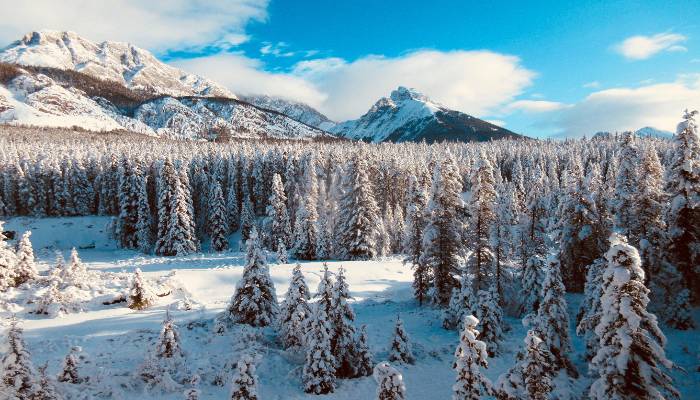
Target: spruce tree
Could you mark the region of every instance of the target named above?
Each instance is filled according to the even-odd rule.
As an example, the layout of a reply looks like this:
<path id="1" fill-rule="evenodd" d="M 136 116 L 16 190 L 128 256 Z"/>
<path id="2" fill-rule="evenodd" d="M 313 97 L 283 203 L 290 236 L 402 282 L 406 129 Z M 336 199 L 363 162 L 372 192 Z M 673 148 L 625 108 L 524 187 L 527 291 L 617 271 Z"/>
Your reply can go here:
<path id="1" fill-rule="evenodd" d="M 16 275 L 15 278 L 15 285 L 18 286 L 27 282 L 31 282 L 37 279 L 38 273 L 36 267 L 32 245 L 30 239 L 31 231 L 26 231 L 19 242 L 17 252 L 17 260 L 14 269 Z"/>
<path id="2" fill-rule="evenodd" d="M 482 151 L 479 159 L 472 169 L 470 180 L 471 184 L 471 190 L 467 210 L 470 217 L 468 226 L 470 230 L 467 234 L 468 243 L 472 251 L 469 261 L 474 277 L 474 285 L 477 290 L 486 288 L 493 275 L 494 255 L 490 240 L 497 217 L 494 210 L 496 204 L 497 196 L 494 185 L 493 167 Z M 493 282 L 497 284 L 494 278 Z"/>
<path id="3" fill-rule="evenodd" d="M 211 240 L 211 246 L 214 251 L 223 251 L 228 249 L 228 240 L 227 235 L 228 227 L 228 223 L 226 219 L 226 212 L 223 195 L 220 184 L 215 180 L 212 184 L 212 190 L 209 196 L 208 216 L 207 223 Z"/>
<path id="4" fill-rule="evenodd" d="M 311 317 L 311 313 L 308 301 L 310 298 L 310 294 L 301 271 L 301 265 L 297 264 L 294 268 L 289 288 L 280 307 L 279 320 L 279 335 L 285 348 L 301 348 L 305 344 L 304 340 Z"/>
<path id="5" fill-rule="evenodd" d="M 406 390 L 401 374 L 387 362 L 379 362 L 374 368 L 373 376 L 378 385 L 377 392 L 377 400 L 405 400 L 406 396 Z"/>
<path id="6" fill-rule="evenodd" d="M 158 187 L 158 225 L 156 247 L 155 251 L 157 255 L 169 256 L 190 254 L 197 250 L 197 241 L 194 226 L 191 199 L 187 182 L 181 182 L 188 174 L 178 175 L 170 158 L 166 158 L 160 169 Z"/>
<path id="7" fill-rule="evenodd" d="M 132 277 L 130 290 L 127 301 L 128 307 L 137 310 L 143 310 L 149 307 L 155 303 L 156 296 L 151 287 L 145 281 L 142 275 L 140 268 L 136 268 Z"/>
<path id="8" fill-rule="evenodd" d="M 522 286 L 520 294 L 521 304 L 520 310 L 520 315 L 524 316 L 537 314 L 541 300 L 541 290 L 545 272 L 545 261 L 540 255 L 533 255 L 528 260 L 522 272 Z"/>
<path id="9" fill-rule="evenodd" d="M 160 358 L 174 359 L 178 359 L 184 356 L 180 343 L 181 342 L 178 328 L 168 311 L 166 311 L 166 316 L 163 322 L 156 347 L 156 356 Z"/>
<path id="10" fill-rule="evenodd" d="M 241 280 L 237 283 L 236 290 L 225 313 L 231 321 L 258 327 L 271 325 L 278 311 L 278 307 L 275 288 L 270 276 L 264 253 L 256 229 L 253 229 L 246 244 L 247 248 L 246 263 Z"/>
<path id="11" fill-rule="evenodd" d="M 349 378 L 356 375 L 354 361 L 356 351 L 355 344 L 355 329 L 353 324 L 355 317 L 354 311 L 348 302 L 350 298 L 349 287 L 346 281 L 343 267 L 341 266 L 338 271 L 333 289 L 332 305 L 333 309 L 333 313 L 331 317 L 333 321 L 334 332 L 332 333 L 331 344 L 332 352 L 338 363 L 336 367 L 336 376 L 339 378 Z"/>
<path id="12" fill-rule="evenodd" d="M 276 259 L 277 263 L 280 264 L 284 264 L 288 263 L 288 255 L 287 251 L 286 244 L 280 239 L 277 244 Z"/>
<path id="13" fill-rule="evenodd" d="M 464 319 L 464 317 L 473 313 L 477 306 L 476 298 L 473 291 L 473 285 L 471 279 L 466 271 L 463 271 L 462 273 L 459 287 L 454 288 L 453 291 L 448 308 L 443 313 L 443 327 L 446 329 L 462 329 L 459 325 Z"/>
<path id="14" fill-rule="evenodd" d="M 137 248 L 138 244 L 136 234 L 136 227 L 138 220 L 138 176 L 139 172 L 132 161 L 125 157 L 123 157 L 119 170 L 119 190 L 118 194 L 119 214 L 116 225 L 116 233 L 119 245 L 124 248 Z"/>
<path id="15" fill-rule="evenodd" d="M 83 380 L 80 376 L 78 370 L 79 358 L 78 354 L 81 350 L 80 347 L 72 347 L 70 351 L 66 356 L 63 361 L 61 372 L 58 374 L 57 379 L 60 382 L 75 384 L 80 384 Z"/>
<path id="16" fill-rule="evenodd" d="M 0 291 L 4 291 L 11 287 L 15 286 L 17 275 L 15 270 L 15 266 L 17 262 L 17 258 L 15 252 L 13 251 L 7 246 L 3 232 L 3 227 L 4 221 L 0 221 Z"/>
<path id="17" fill-rule="evenodd" d="M 150 251 L 153 245 L 152 228 L 153 222 L 151 210 L 148 197 L 148 176 L 139 176 L 138 183 L 139 181 L 137 196 L 138 200 L 137 211 L 136 236 L 138 247 L 142 252 L 146 253 Z"/>
<path id="18" fill-rule="evenodd" d="M 304 183 L 302 192 L 303 201 L 299 203 L 296 213 L 296 218 L 294 228 L 294 241 L 291 252 L 296 259 L 305 260 L 312 260 L 316 258 L 316 250 L 318 238 L 317 224 L 318 216 L 317 208 L 318 198 L 318 187 L 314 159 L 307 159 L 306 166 L 304 170 Z"/>
<path id="19" fill-rule="evenodd" d="M 355 372 L 357 377 L 371 376 L 374 363 L 373 355 L 369 347 L 366 329 L 366 325 L 362 325 L 359 335 L 356 342 L 356 353 L 354 361 Z"/>
<path id="20" fill-rule="evenodd" d="M 420 257 L 421 263 L 432 271 L 433 297 L 435 303 L 445 306 L 449 303 L 452 290 L 457 284 L 454 273 L 458 270 L 463 250 L 462 245 L 462 237 L 463 225 L 460 221 L 464 206 L 461 196 L 461 186 L 459 172 L 453 157 L 448 151 L 442 163 L 435 166 L 430 200 L 427 210 L 427 216 L 428 222 L 423 235 L 422 253 Z"/>
<path id="21" fill-rule="evenodd" d="M 627 243 L 625 237 L 614 234 L 610 239 L 610 248 L 606 254 L 608 264 L 603 276 L 604 290 L 601 302 L 601 317 L 596 329 L 596 333 L 600 339 L 598 352 L 591 361 L 590 368 L 598 377 L 591 386 L 589 394 L 590 399 L 637 399 L 660 398 L 664 396 L 679 397 L 679 393 L 672 385 L 672 378 L 663 370 L 673 368 L 673 363 L 667 359 L 663 349 L 666 339 L 657 324 L 656 317 L 646 310 L 649 301 L 648 290 L 643 284 L 644 276 L 638 251 Z"/>
<path id="22" fill-rule="evenodd" d="M 312 322 L 306 339 L 307 349 L 302 375 L 302 379 L 305 393 L 320 394 L 333 393 L 336 385 L 335 366 L 337 362 L 334 357 L 331 350 L 331 336 L 332 328 L 325 309 L 320 303 L 316 303 Z"/>
<path id="23" fill-rule="evenodd" d="M 278 248 L 280 243 L 284 244 L 285 248 L 291 244 L 291 229 L 289 217 L 287 210 L 287 198 L 284 191 L 284 187 L 281 178 L 279 174 L 273 174 L 271 193 L 269 200 L 269 204 L 267 207 L 267 216 L 265 225 L 268 232 L 270 243 Z"/>
<path id="24" fill-rule="evenodd" d="M 381 253 L 380 242 L 380 237 L 383 226 L 379 214 L 379 209 L 373 191 L 373 186 L 369 176 L 369 168 L 364 154 L 359 154 L 352 157 L 344 172 L 342 197 L 339 206 L 340 213 L 338 246 L 340 253 L 339 258 L 349 260 L 363 260 L 375 258 Z"/>
<path id="25" fill-rule="evenodd" d="M 492 357 L 496 355 L 500 352 L 501 343 L 504 339 L 503 334 L 503 314 L 499 302 L 495 286 L 488 289 L 478 291 L 477 298 L 478 305 L 476 311 L 477 317 L 482 325 L 482 329 L 478 337 L 478 339 L 486 343 L 488 354 Z"/>
<path id="26" fill-rule="evenodd" d="M 696 120 L 697 111 L 686 111 L 682 121 L 677 128 L 671 162 L 667 170 L 666 183 L 666 191 L 670 197 L 669 206 L 667 210 L 668 233 L 670 241 L 668 251 L 671 263 L 682 273 L 684 283 L 689 288 L 692 301 L 696 302 L 700 301 L 700 271 L 697 267 L 700 263 L 700 138 Z"/>
<path id="27" fill-rule="evenodd" d="M 403 326 L 403 322 L 398 315 L 395 324 L 392 341 L 390 345 L 389 354 L 389 361 L 401 363 L 413 364 L 416 361 L 413 355 L 409 337 Z"/>
<path id="28" fill-rule="evenodd" d="M 622 138 L 621 150 L 619 156 L 619 160 L 615 185 L 615 196 L 613 202 L 613 211 L 615 218 L 615 229 L 631 239 L 632 243 L 637 244 L 639 240 L 639 232 L 638 221 L 634 215 L 634 209 L 633 205 L 637 196 L 638 167 L 640 162 L 639 157 L 639 151 L 636 145 L 634 136 L 632 132 L 624 132 Z"/>
<path id="29" fill-rule="evenodd" d="M 548 400 L 553 389 L 552 379 L 556 371 L 552 366 L 554 357 L 548 350 L 545 344 L 536 335 L 535 330 L 529 330 L 524 341 L 525 346 L 517 353 L 515 363 L 508 371 L 500 376 L 497 382 L 496 398 L 500 400 L 512 400 L 529 399 Z"/>
<path id="30" fill-rule="evenodd" d="M 486 345 L 484 342 L 477 340 L 479 333 L 476 329 L 476 325 L 480 322 L 472 315 L 466 315 L 463 320 L 464 327 L 460 337 L 460 342 L 455 352 L 455 359 L 454 368 L 457 373 L 456 382 L 453 386 L 453 400 L 476 400 L 481 399 L 482 395 L 490 395 L 494 392 L 491 381 L 482 374 L 481 368 L 488 368 Z"/>
<path id="31" fill-rule="evenodd" d="M 413 282 L 414 294 L 420 305 L 426 300 L 431 283 L 430 269 L 425 266 L 421 261 L 423 233 L 426 223 L 425 215 L 427 203 L 427 194 L 424 188 L 420 183 L 415 175 L 409 175 L 409 182 L 408 203 L 406 213 L 406 219 L 403 244 L 403 249 L 407 256 L 404 260 L 404 264 L 409 264 L 414 271 L 414 278 Z"/>
<path id="32" fill-rule="evenodd" d="M 603 292 L 603 275 L 607 262 L 604 258 L 599 258 L 592 264 L 588 266 L 586 282 L 584 292 L 584 299 L 581 304 L 576 331 L 577 335 L 583 336 L 586 346 L 585 357 L 588 361 L 595 355 L 598 349 L 599 339 L 595 332 L 595 328 L 600 321 L 601 309 L 601 299 Z"/>
<path id="33" fill-rule="evenodd" d="M 237 362 L 236 367 L 232 381 L 230 396 L 230 400 L 258 400 L 259 398 L 257 392 L 257 380 L 255 363 L 252 357 L 248 355 L 243 355 Z"/>
<path id="34" fill-rule="evenodd" d="M 240 218 L 241 234 L 241 238 L 245 243 L 249 240 L 251 232 L 256 226 L 256 220 L 253 208 L 253 205 L 249 196 L 244 192 L 244 199 L 242 205 L 242 210 Z"/>
<path id="35" fill-rule="evenodd" d="M 30 354 L 26 347 L 23 337 L 23 330 L 19 325 L 17 320 L 13 318 L 7 333 L 8 347 L 2 359 L 2 383 L 9 392 L 9 398 L 16 398 L 20 400 L 31 400 L 38 389 L 36 372 L 32 362 Z"/>

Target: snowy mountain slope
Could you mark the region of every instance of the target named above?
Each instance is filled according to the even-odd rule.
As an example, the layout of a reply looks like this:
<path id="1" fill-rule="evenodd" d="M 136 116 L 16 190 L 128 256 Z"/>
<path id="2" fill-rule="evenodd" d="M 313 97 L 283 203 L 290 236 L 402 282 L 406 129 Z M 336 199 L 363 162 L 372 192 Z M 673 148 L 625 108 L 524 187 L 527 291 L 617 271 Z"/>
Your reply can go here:
<path id="1" fill-rule="evenodd" d="M 390 97 L 380 99 L 361 118 L 340 123 L 331 129 L 332 132 L 350 139 L 367 141 L 375 143 L 389 141 L 393 142 L 420 141 L 434 142 L 439 141 L 484 141 L 509 137 L 514 138 L 522 137 L 513 132 L 460 112 L 449 109 L 431 100 L 414 89 L 400 87 L 391 93 Z"/>
<path id="2" fill-rule="evenodd" d="M 327 131 L 337 124 L 331 120 L 317 110 L 306 104 L 280 98 L 263 95 L 255 95 L 242 97 L 243 100 L 256 106 L 267 109 L 274 110 L 306 124 Z"/>
<path id="3" fill-rule="evenodd" d="M 92 130 L 102 131 L 123 129 L 139 133 L 184 139 L 216 139 L 222 134 L 232 137 L 261 138 L 271 137 L 292 139 L 307 138 L 328 135 L 324 131 L 297 121 L 275 111 L 266 110 L 235 99 L 193 96 L 185 97 L 149 97 L 140 92 L 125 88 L 117 84 L 108 84 L 80 73 L 67 73 L 51 68 L 24 67 L 20 68 L 0 64 L 6 68 L 14 68 L 6 82 L 0 82 L 0 122 L 40 126 L 67 127 L 77 126 Z"/>
<path id="4" fill-rule="evenodd" d="M 205 78 L 185 72 L 160 61 L 150 52 L 127 43 L 107 41 L 97 44 L 80 36 L 73 32 L 43 30 L 29 33 L 19 40 L 12 43 L 0 52 L 0 62 L 30 66 L 49 67 L 80 72 L 98 78 L 117 82 L 129 88 L 141 90 L 160 95 L 183 96 L 193 95 L 237 98 L 229 90 Z"/>
<path id="5" fill-rule="evenodd" d="M 674 136 L 673 132 L 666 131 L 647 126 L 639 129 L 635 131 L 635 134 L 640 137 L 652 137 L 668 139 Z"/>

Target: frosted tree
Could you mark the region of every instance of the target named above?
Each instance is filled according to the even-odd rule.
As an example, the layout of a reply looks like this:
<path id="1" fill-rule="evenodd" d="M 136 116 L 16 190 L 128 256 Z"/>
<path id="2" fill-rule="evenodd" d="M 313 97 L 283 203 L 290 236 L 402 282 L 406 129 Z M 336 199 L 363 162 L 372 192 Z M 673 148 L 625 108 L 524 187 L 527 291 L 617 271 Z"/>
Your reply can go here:
<path id="1" fill-rule="evenodd" d="M 544 262 L 547 251 L 546 241 L 545 210 L 544 177 L 544 173 L 538 164 L 533 168 L 532 177 L 528 182 L 530 185 L 524 199 L 525 206 L 520 218 L 520 222 L 518 231 L 520 239 L 519 244 L 519 260 L 524 269 L 527 269 L 528 263 L 532 257 L 540 258 L 538 261 Z"/>
<path id="2" fill-rule="evenodd" d="M 619 160 L 615 185 L 615 194 L 613 202 L 613 210 L 615 218 L 615 226 L 617 230 L 631 238 L 633 243 L 638 243 L 639 235 L 638 221 L 633 213 L 634 209 L 633 204 L 637 195 L 637 189 L 639 158 L 639 151 L 636 145 L 634 136 L 632 132 L 624 132 L 622 138 L 621 150 L 619 154 Z"/>
<path id="3" fill-rule="evenodd" d="M 240 218 L 241 234 L 241 239 L 246 242 L 249 239 L 251 231 L 256 227 L 256 220 L 254 212 L 252 203 L 250 197 L 244 193 L 244 200 L 242 204 L 242 209 Z"/>
<path id="4" fill-rule="evenodd" d="M 240 181 L 239 177 L 240 171 L 240 165 L 239 158 L 230 157 L 228 165 L 228 187 L 226 199 L 227 216 L 227 220 L 229 223 L 229 233 L 233 233 L 239 229 L 240 219 Z"/>
<path id="5" fill-rule="evenodd" d="M 48 367 L 48 362 L 42 366 L 38 368 L 39 372 L 39 381 L 36 389 L 31 398 L 33 400 L 62 400 L 63 398 L 56 390 L 54 383 L 48 375 L 46 371 Z M 0 388 L 0 394 L 2 394 L 2 388 Z"/>
<path id="6" fill-rule="evenodd" d="M 592 264 L 588 266 L 586 282 L 584 292 L 584 299 L 579 310 L 578 321 L 576 332 L 578 336 L 583 336 L 586 346 L 585 357 L 588 361 L 595 355 L 598 349 L 599 339 L 595 332 L 595 328 L 600 321 L 601 309 L 601 299 L 603 292 L 603 276 L 607 263 L 606 258 L 599 258 Z"/>
<path id="7" fill-rule="evenodd" d="M 473 313 L 477 306 L 477 302 L 474 294 L 472 280 L 466 271 L 463 271 L 462 273 L 459 287 L 454 288 L 453 291 L 448 308 L 443 313 L 443 327 L 447 329 L 460 329 L 459 323 L 463 321 L 465 316 Z"/>
<path id="8" fill-rule="evenodd" d="M 369 347 L 366 329 L 366 325 L 362 325 L 359 335 L 356 342 L 356 352 L 354 361 L 354 365 L 356 376 L 359 377 L 368 376 L 372 374 L 372 370 L 374 363 L 373 355 Z"/>
<path id="9" fill-rule="evenodd" d="M 332 352 L 337 362 L 336 375 L 339 378 L 347 378 L 355 376 L 354 358 L 356 351 L 355 344 L 354 312 L 348 301 L 351 297 L 349 291 L 349 287 L 345 278 L 345 269 L 341 266 L 338 271 L 333 289 L 332 306 L 333 312 L 332 316 L 334 331 L 332 334 L 331 342 Z"/>
<path id="10" fill-rule="evenodd" d="M 334 289 L 333 291 L 334 284 L 327 263 L 323 263 L 323 274 L 317 288 L 317 293 L 313 296 L 318 299 L 317 304 L 325 309 L 326 315 L 329 319 L 328 323 L 332 326 L 334 321 L 331 317 L 335 311 L 333 307 Z"/>
<path id="11" fill-rule="evenodd" d="M 479 320 L 472 315 L 466 315 L 463 320 L 464 327 L 460 337 L 460 342 L 455 352 L 455 359 L 454 368 L 457 374 L 456 378 L 456 382 L 453 386 L 453 400 L 476 400 L 481 399 L 482 395 L 490 395 L 494 392 L 492 384 L 489 379 L 482 374 L 481 368 L 488 368 L 486 345 L 484 342 L 477 340 L 479 333 L 476 329 Z"/>
<path id="12" fill-rule="evenodd" d="M 477 298 L 478 305 L 476 311 L 477 317 L 482 325 L 482 329 L 478 337 L 478 339 L 486 343 L 488 354 L 492 357 L 496 355 L 500 352 L 500 347 L 503 340 L 503 313 L 499 301 L 495 286 L 488 289 L 483 289 L 478 291 Z"/>
<path id="13" fill-rule="evenodd" d="M 278 311 L 278 307 L 274 285 L 270 276 L 266 258 L 256 229 L 253 229 L 246 244 L 247 248 L 246 262 L 242 278 L 237 284 L 236 290 L 229 304 L 225 313 L 231 321 L 259 327 L 271 325 Z"/>
<path id="14" fill-rule="evenodd" d="M 32 282 L 38 277 L 38 273 L 36 267 L 32 245 L 30 239 L 31 231 L 27 231 L 23 235 L 18 244 L 17 253 L 17 260 L 14 269 L 16 275 L 15 278 L 15 285 L 18 286 L 27 282 Z"/>
<path id="15" fill-rule="evenodd" d="M 243 355 L 237 362 L 233 378 L 229 399 L 234 400 L 258 400 L 256 368 L 253 358 L 249 355 Z"/>
<path id="16" fill-rule="evenodd" d="M 315 252 L 316 254 L 316 258 L 320 260 L 327 259 L 331 256 L 333 247 L 332 242 L 331 234 L 328 228 L 328 222 L 327 215 L 322 213 L 317 220 L 317 240 Z"/>
<path id="17" fill-rule="evenodd" d="M 119 189 L 118 193 L 119 215 L 116 222 L 116 235 L 120 246 L 126 248 L 137 248 L 136 226 L 138 221 L 138 194 L 139 190 L 138 177 L 139 171 L 133 162 L 126 157 L 124 157 L 119 168 Z"/>
<path id="18" fill-rule="evenodd" d="M 166 316 L 163 322 L 156 347 L 156 356 L 160 358 L 175 359 L 183 358 L 184 354 L 181 348 L 181 343 L 179 331 L 177 325 L 175 325 L 174 321 L 167 310 L 166 312 Z"/>
<path id="19" fill-rule="evenodd" d="M 157 203 L 158 211 L 158 224 L 156 246 L 155 252 L 159 255 L 169 256 L 190 254 L 197 250 L 197 241 L 193 223 L 193 213 L 191 209 L 191 199 L 187 185 L 180 180 L 186 177 L 186 173 L 178 175 L 170 158 L 166 158 L 160 169 L 158 177 L 158 199 Z"/>
<path id="20" fill-rule="evenodd" d="M 472 252 L 468 263 L 474 275 L 474 285 L 477 290 L 486 288 L 493 274 L 494 254 L 490 240 L 496 220 L 495 207 L 497 198 L 494 183 L 493 167 L 483 152 L 472 169 L 470 180 L 471 188 L 467 209 L 470 217 L 468 227 L 467 240 Z M 492 280 L 498 285 L 498 281 Z"/>
<path id="21" fill-rule="evenodd" d="M 525 346 L 516 355 L 515 364 L 506 372 L 499 376 L 496 386 L 496 397 L 500 400 L 509 400 L 530 399 L 547 400 L 551 398 L 560 398 L 549 394 L 554 390 L 552 379 L 556 371 L 552 368 L 553 362 L 553 357 L 540 338 L 537 337 L 534 330 L 529 330 L 524 340 Z"/>
<path id="22" fill-rule="evenodd" d="M 131 281 L 131 285 L 127 301 L 128 307 L 137 310 L 143 310 L 154 304 L 156 300 L 156 296 L 149 284 L 144 280 L 140 268 L 135 268 Z"/>
<path id="23" fill-rule="evenodd" d="M 613 235 L 610 239 L 610 248 L 606 254 L 608 264 L 603 277 L 605 285 L 601 303 L 601 317 L 595 333 L 600 337 L 600 345 L 596 355 L 591 361 L 590 368 L 598 377 L 591 386 L 589 394 L 590 399 L 659 399 L 667 397 L 679 397 L 679 393 L 672 385 L 672 378 L 663 370 L 673 368 L 673 363 L 667 359 L 663 349 L 666 339 L 657 324 L 656 317 L 646 310 L 648 303 L 648 289 L 643 285 L 644 276 L 638 251 L 627 243 L 623 236 Z"/>
<path id="24" fill-rule="evenodd" d="M 404 384 L 402 375 L 395 368 L 385 361 L 377 364 L 374 368 L 373 376 L 378 385 L 377 392 L 377 400 L 405 400 L 406 396 L 406 389 Z"/>
<path id="25" fill-rule="evenodd" d="M 308 334 L 306 338 L 307 346 L 305 361 L 302 374 L 302 378 L 305 393 L 322 394 L 332 393 L 336 385 L 335 366 L 337 362 L 334 357 L 331 350 L 331 337 L 332 327 L 329 321 L 325 308 L 318 302 L 314 308 L 313 319 Z"/>
<path id="26" fill-rule="evenodd" d="M 49 284 L 48 288 L 39 299 L 35 301 L 33 312 L 36 314 L 40 314 L 47 315 L 51 317 L 56 317 L 70 312 L 68 297 L 61 292 L 59 286 L 61 281 L 54 279 L 52 279 Z"/>
<path id="27" fill-rule="evenodd" d="M 79 353 L 82 351 L 80 347 L 74 346 L 66 356 L 63 361 L 60 374 L 58 374 L 57 379 L 60 382 L 75 384 L 80 384 L 83 380 L 80 376 L 78 371 L 79 359 Z"/>
<path id="28" fill-rule="evenodd" d="M 286 246 L 286 244 L 280 239 L 277 244 L 276 259 L 277 263 L 280 264 L 284 264 L 288 263 L 288 252 Z"/>
<path id="29" fill-rule="evenodd" d="M 521 280 L 522 284 L 520 295 L 521 303 L 520 312 L 521 316 L 536 315 L 540 305 L 542 284 L 545 274 L 545 261 L 541 256 L 533 255 L 528 260 L 522 272 L 522 276 Z"/>
<path id="30" fill-rule="evenodd" d="M 17 257 L 14 251 L 7 246 L 3 232 L 3 227 L 4 221 L 0 221 L 0 291 L 6 290 L 10 287 L 15 286 L 17 275 L 16 276 L 15 266 L 17 262 Z"/>
<path id="31" fill-rule="evenodd" d="M 571 353 L 571 341 L 569 335 L 569 322 L 567 306 L 565 298 L 565 288 L 562 282 L 559 259 L 555 256 L 550 256 L 547 261 L 545 277 L 542 283 L 542 299 L 538 309 L 536 320 L 532 324 L 537 335 L 554 357 L 555 364 L 558 369 L 566 368 L 572 376 L 577 376 L 575 368 L 567 356 Z"/>
<path id="32" fill-rule="evenodd" d="M 296 213 L 296 218 L 294 228 L 294 242 L 291 252 L 295 258 L 303 260 L 312 260 L 316 258 L 316 249 L 318 238 L 317 224 L 318 216 L 317 208 L 318 200 L 318 186 L 315 168 L 315 162 L 313 158 L 306 159 L 304 171 L 304 180 L 302 188 L 303 201 L 299 203 Z"/>
<path id="33" fill-rule="evenodd" d="M 413 355 L 409 337 L 403 326 L 403 322 L 398 315 L 395 324 L 392 341 L 390 345 L 389 354 L 389 361 L 401 363 L 413 364 L 416 361 Z"/>
<path id="34" fill-rule="evenodd" d="M 379 212 L 379 208 L 373 192 L 373 186 L 368 174 L 369 170 L 365 154 L 354 155 L 344 172 L 342 197 L 339 202 L 340 218 L 338 227 L 339 235 L 337 244 L 340 258 L 351 260 L 361 260 L 374 258 L 381 253 L 381 234 L 383 227 Z"/>
<path id="35" fill-rule="evenodd" d="M 152 229 L 153 222 L 151 210 L 148 197 L 148 178 L 145 176 L 140 176 L 138 180 L 139 184 L 138 188 L 137 221 L 135 229 L 136 229 L 136 239 L 140 250 L 145 253 L 150 251 L 153 244 Z"/>
<path id="36" fill-rule="evenodd" d="M 297 264 L 294 268 L 289 288 L 280 307 L 279 320 L 279 335 L 286 349 L 287 348 L 300 348 L 305 344 L 304 339 L 311 317 L 311 313 L 308 301 L 310 298 L 310 294 L 301 271 L 301 265 Z"/>
<path id="37" fill-rule="evenodd" d="M 414 271 L 414 278 L 413 283 L 414 295 L 421 306 L 427 297 L 431 283 L 430 268 L 421 262 L 423 233 L 426 225 L 425 210 L 427 203 L 427 194 L 424 188 L 420 183 L 415 175 L 409 175 L 409 183 L 408 202 L 406 213 L 403 246 L 406 257 L 403 264 L 409 264 Z"/>
<path id="38" fill-rule="evenodd" d="M 83 288 L 89 287 L 89 274 L 86 266 L 80 258 L 76 248 L 74 246 L 71 250 L 69 263 L 66 267 L 64 275 L 62 280 L 65 285 L 71 285 Z"/>
<path id="39" fill-rule="evenodd" d="M 666 219 L 668 223 L 668 233 L 670 241 L 668 249 L 671 262 L 683 276 L 684 283 L 688 286 L 693 301 L 700 299 L 700 271 L 697 267 L 700 263 L 700 139 L 696 119 L 697 111 L 686 111 L 682 121 L 677 128 L 671 162 L 667 170 L 666 183 L 666 191 L 670 198 Z"/>
<path id="40" fill-rule="evenodd" d="M 266 211 L 267 215 L 265 225 L 268 232 L 270 243 L 277 246 L 279 251 L 279 244 L 281 243 L 287 246 L 291 245 L 291 229 L 289 217 L 287 210 L 287 198 L 284 191 L 284 187 L 281 178 L 279 174 L 273 174 L 271 193 L 269 200 L 269 204 Z"/>
<path id="41" fill-rule="evenodd" d="M 427 210 L 427 225 L 424 232 L 420 262 L 432 272 L 433 294 L 435 303 L 444 306 L 448 304 L 452 290 L 457 284 L 453 274 L 458 270 L 463 250 L 462 245 L 462 239 L 463 225 L 460 221 L 464 206 L 461 196 L 461 185 L 459 171 L 449 150 L 442 163 L 435 166 L 429 204 Z"/>
<path id="42" fill-rule="evenodd" d="M 30 354 L 26 347 L 23 337 L 23 330 L 18 324 L 17 320 L 13 318 L 7 333 L 7 348 L 2 359 L 2 383 L 8 392 L 10 399 L 28 400 L 33 398 L 34 393 L 38 390 L 36 372 L 32 362 Z"/>
<path id="43" fill-rule="evenodd" d="M 211 246 L 214 251 L 223 251 L 228 249 L 228 240 L 227 236 L 228 228 L 228 224 L 225 205 L 223 195 L 220 184 L 214 180 L 209 198 L 208 214 L 207 223 L 211 240 Z"/>

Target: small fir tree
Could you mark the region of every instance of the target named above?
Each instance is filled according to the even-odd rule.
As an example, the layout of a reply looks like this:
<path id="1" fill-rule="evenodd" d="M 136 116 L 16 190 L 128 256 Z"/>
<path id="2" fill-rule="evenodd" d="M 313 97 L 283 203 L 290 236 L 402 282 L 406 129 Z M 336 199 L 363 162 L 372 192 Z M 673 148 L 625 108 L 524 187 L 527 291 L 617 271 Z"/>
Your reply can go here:
<path id="1" fill-rule="evenodd" d="M 386 361 L 377 364 L 374 368 L 373 376 L 378 385 L 377 392 L 377 400 L 405 400 L 406 396 L 406 391 L 402 376 L 402 375 Z"/>
<path id="2" fill-rule="evenodd" d="M 482 395 L 490 395 L 494 393 L 493 386 L 489 379 L 482 374 L 481 368 L 488 368 L 486 345 L 484 342 L 477 340 L 479 333 L 475 328 L 480 321 L 472 315 L 466 315 L 463 321 L 464 328 L 460 337 L 460 343 L 455 352 L 455 359 L 454 368 L 457 372 L 456 382 L 453 386 L 453 400 L 480 400 Z"/>
<path id="3" fill-rule="evenodd" d="M 140 268 L 136 268 L 131 281 L 131 286 L 128 298 L 128 307 L 135 310 L 143 310 L 149 307 L 155 303 L 156 296 L 149 284 L 144 281 Z"/>
<path id="4" fill-rule="evenodd" d="M 14 268 L 16 276 L 15 279 L 15 285 L 18 286 L 25 283 L 34 281 L 38 277 L 38 273 L 36 267 L 32 245 L 30 239 L 31 231 L 27 231 L 23 235 L 18 244 L 17 255 L 17 261 Z"/>
<path id="5" fill-rule="evenodd" d="M 335 368 L 336 362 L 331 350 L 331 335 L 332 329 L 325 309 L 320 303 L 316 303 L 313 319 L 308 335 L 306 339 L 307 345 L 307 350 L 302 375 L 302 379 L 305 392 L 320 395 L 334 392 L 336 384 Z"/>
<path id="6" fill-rule="evenodd" d="M 256 368 L 253 358 L 249 355 L 243 355 L 237 362 L 234 374 L 232 381 L 232 385 L 230 395 L 230 400 L 258 400 Z"/>
<path id="7" fill-rule="evenodd" d="M 366 329 L 366 325 L 362 325 L 356 345 L 356 355 L 354 363 L 356 375 L 358 377 L 371 376 L 374 362 L 373 355 L 369 347 Z"/>
<path id="8" fill-rule="evenodd" d="M 403 326 L 403 322 L 398 315 L 394 329 L 394 333 L 389 351 L 389 361 L 401 363 L 413 364 L 416 361 L 413 355 L 409 337 Z"/>

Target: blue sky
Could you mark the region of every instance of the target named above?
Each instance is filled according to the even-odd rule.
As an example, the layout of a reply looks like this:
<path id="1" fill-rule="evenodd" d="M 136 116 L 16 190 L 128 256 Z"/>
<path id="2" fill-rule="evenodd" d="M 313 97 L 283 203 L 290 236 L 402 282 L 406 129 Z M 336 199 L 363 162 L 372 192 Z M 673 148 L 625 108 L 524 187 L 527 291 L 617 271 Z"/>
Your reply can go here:
<path id="1" fill-rule="evenodd" d="M 93 40 L 125 40 L 150 50 L 168 62 L 221 82 L 238 94 L 265 93 L 305 101 L 336 120 L 359 117 L 378 98 L 400 84 L 417 88 L 438 102 L 485 119 L 496 121 L 515 131 L 535 136 L 591 134 L 598 130 L 623 130 L 649 125 L 672 131 L 684 107 L 700 108 L 700 1 L 593 1 L 579 2 L 542 1 L 518 2 L 432 1 L 293 1 L 287 0 L 155 1 L 146 6 L 130 0 L 112 1 L 113 10 L 97 11 L 76 0 L 62 4 L 69 12 L 56 12 L 47 0 L 32 2 L 31 24 L 23 22 L 0 22 L 0 39 L 10 39 L 19 32 L 44 28 L 73 30 Z M 84 20 L 103 18 L 103 24 L 88 24 Z"/>

